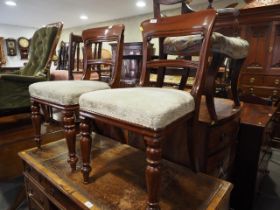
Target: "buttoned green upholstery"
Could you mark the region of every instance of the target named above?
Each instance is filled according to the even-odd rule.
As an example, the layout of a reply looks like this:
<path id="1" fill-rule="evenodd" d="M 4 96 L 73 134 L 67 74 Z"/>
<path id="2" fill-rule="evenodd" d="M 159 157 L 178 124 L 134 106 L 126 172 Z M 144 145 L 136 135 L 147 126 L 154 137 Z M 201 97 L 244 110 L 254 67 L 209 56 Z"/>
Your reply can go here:
<path id="1" fill-rule="evenodd" d="M 30 107 L 30 97 L 28 89 L 29 85 L 36 82 L 42 81 L 49 80 L 50 76 L 49 70 L 50 66 L 50 58 L 52 57 L 53 49 L 57 43 L 58 35 L 60 35 L 62 24 L 59 28 L 56 24 L 52 26 L 48 26 L 38 29 L 34 34 L 32 38 L 30 49 L 29 60 L 25 67 L 11 74 L 0 74 L 0 115 L 4 115 L 12 112 L 26 109 Z"/>

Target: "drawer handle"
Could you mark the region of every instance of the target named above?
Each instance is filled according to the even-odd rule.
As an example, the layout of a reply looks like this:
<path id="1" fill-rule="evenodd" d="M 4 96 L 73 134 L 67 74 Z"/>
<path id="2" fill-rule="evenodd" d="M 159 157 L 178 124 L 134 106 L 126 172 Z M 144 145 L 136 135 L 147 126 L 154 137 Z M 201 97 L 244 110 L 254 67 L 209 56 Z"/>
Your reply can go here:
<path id="1" fill-rule="evenodd" d="M 249 88 L 250 93 L 253 93 L 254 92 L 254 88 Z"/>
<path id="2" fill-rule="evenodd" d="M 275 85 L 279 85 L 280 81 L 279 79 L 275 79 L 274 82 Z"/>
<path id="3" fill-rule="evenodd" d="M 251 77 L 249 81 L 251 82 L 249 83 L 254 83 L 255 82 L 255 78 L 253 77 L 252 78 Z"/>
<path id="4" fill-rule="evenodd" d="M 278 94 L 278 90 L 273 90 L 273 96 L 279 95 Z"/>

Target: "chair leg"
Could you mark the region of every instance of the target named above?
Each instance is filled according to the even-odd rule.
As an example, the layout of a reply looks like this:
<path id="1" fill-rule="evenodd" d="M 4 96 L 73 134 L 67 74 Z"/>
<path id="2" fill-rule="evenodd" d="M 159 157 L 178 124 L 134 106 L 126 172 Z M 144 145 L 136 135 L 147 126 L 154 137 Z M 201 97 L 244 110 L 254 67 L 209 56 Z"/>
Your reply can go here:
<path id="1" fill-rule="evenodd" d="M 90 163 L 90 155 L 92 140 L 91 135 L 90 137 L 91 127 L 90 120 L 86 118 L 83 118 L 80 124 L 80 128 L 82 137 L 80 141 L 81 149 L 82 162 L 82 166 L 81 171 L 83 175 L 83 181 L 85 184 L 89 182 L 89 174 L 91 170 Z"/>
<path id="2" fill-rule="evenodd" d="M 241 69 L 242 66 L 245 60 L 246 59 L 240 59 L 238 60 L 232 60 L 230 64 L 230 68 L 231 78 L 231 89 L 232 95 L 235 105 L 236 106 L 240 106 L 240 101 L 239 99 L 237 85 L 238 87 L 238 80 Z"/>
<path id="3" fill-rule="evenodd" d="M 38 102 L 34 101 L 32 101 L 31 108 L 31 113 L 32 123 L 35 131 L 35 135 L 34 139 L 37 145 L 38 149 L 41 149 L 41 122 L 40 107 Z"/>
<path id="4" fill-rule="evenodd" d="M 156 138 L 144 137 L 146 145 L 147 166 L 146 169 L 146 182 L 148 194 L 148 199 L 147 206 L 146 210 L 158 210 L 160 209 L 159 202 L 159 196 L 161 177 L 160 167 L 161 155 L 161 138 Z"/>
<path id="5" fill-rule="evenodd" d="M 63 120 L 64 130 L 66 138 L 68 148 L 69 156 L 68 163 L 70 164 L 72 171 L 75 171 L 76 169 L 76 164 L 78 160 L 77 156 L 76 155 L 76 138 L 75 119 L 75 115 L 74 117 L 75 112 L 73 111 L 63 111 Z"/>

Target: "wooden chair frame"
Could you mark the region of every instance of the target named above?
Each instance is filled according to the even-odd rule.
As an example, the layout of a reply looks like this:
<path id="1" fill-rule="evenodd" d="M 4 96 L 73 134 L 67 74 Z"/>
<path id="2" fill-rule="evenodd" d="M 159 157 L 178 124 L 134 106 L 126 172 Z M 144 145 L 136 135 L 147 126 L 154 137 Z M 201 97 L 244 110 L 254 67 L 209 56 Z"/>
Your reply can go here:
<path id="1" fill-rule="evenodd" d="M 223 63 L 227 56 L 219 53 L 213 53 L 212 57 L 213 57 L 211 64 L 209 67 L 209 72 L 207 80 L 205 84 L 205 88 L 204 92 L 206 99 L 208 110 L 209 113 L 213 122 L 214 123 L 218 121 L 218 115 L 217 117 L 214 101 L 215 87 L 215 81 L 219 68 Z M 237 88 L 238 84 L 238 80 L 240 71 L 245 59 L 237 59 L 239 60 L 232 59 L 231 65 L 229 66 L 230 70 L 230 83 L 232 98 L 234 102 L 236 107 L 240 107 L 240 102 Z M 186 0 L 153 0 L 154 10 L 154 18 L 161 19 L 160 9 L 160 5 L 170 5 L 177 4 L 181 3 L 181 14 L 193 13 L 198 12 L 191 8 Z M 239 12 L 237 9 L 229 8 L 216 10 L 218 14 L 232 14 L 234 19 L 233 23 L 234 29 L 238 28 L 238 22 L 236 18 L 239 14 Z M 189 76 L 190 68 L 188 69 L 184 69 L 181 73 L 182 77 L 180 82 L 179 89 L 185 88 L 185 85 Z M 158 69 L 159 73 L 157 79 L 157 86 L 161 88 L 164 84 L 164 77 L 167 69 L 163 68 Z M 159 58 L 165 58 L 168 56 L 164 53 L 164 49 L 163 42 L 165 37 L 159 38 Z M 212 4 L 214 0 L 208 0 L 208 9 L 213 9 Z M 216 28 L 222 28 L 223 26 L 220 22 Z M 188 57 L 192 55 L 185 55 L 186 60 Z"/>
<path id="2" fill-rule="evenodd" d="M 197 13 L 171 17 L 158 20 L 157 19 L 144 21 L 141 25 L 143 32 L 143 52 L 142 71 L 140 81 L 140 86 L 148 86 L 149 72 L 149 68 L 174 67 L 192 67 L 197 68 L 197 74 L 191 93 L 195 100 L 195 111 L 185 115 L 164 128 L 158 129 L 153 129 L 141 126 L 124 121 L 101 115 L 96 113 L 80 110 L 80 116 L 82 119 L 80 126 L 82 137 L 80 142 L 81 146 L 82 159 L 83 163 L 82 170 L 85 184 L 89 182 L 89 174 L 91 170 L 90 164 L 91 136 L 92 124 L 91 120 L 98 121 L 132 131 L 144 136 L 146 147 L 147 164 L 146 171 L 146 179 L 148 195 L 147 209 L 152 210 L 160 210 L 159 201 L 160 172 L 161 150 L 161 143 L 165 137 L 166 134 L 174 130 L 179 124 L 186 123 L 191 125 L 198 117 L 200 102 L 203 91 L 206 76 L 207 72 L 210 41 L 213 26 L 216 16 L 216 12 L 212 10 L 197 12 Z M 165 60 L 167 59 L 152 60 L 148 52 L 149 41 L 153 38 L 157 38 L 171 36 L 183 36 L 190 34 L 200 34 L 204 35 L 204 39 L 200 53 L 201 58 L 199 63 L 185 60 Z M 186 21 L 187 18 L 191 21 Z"/>
<path id="3" fill-rule="evenodd" d="M 123 44 L 124 38 L 124 25 L 113 25 L 115 26 L 87 29 L 82 32 L 82 39 L 84 43 L 85 49 L 87 53 L 84 59 L 84 72 L 83 79 L 89 79 L 90 75 L 90 70 L 92 66 L 99 66 L 103 64 L 114 66 L 114 72 L 111 80 L 108 84 L 113 88 L 119 87 L 121 71 L 122 63 Z M 32 120 L 35 131 L 35 138 L 34 138 L 38 148 L 41 148 L 41 124 L 40 105 L 45 105 L 51 107 L 56 108 L 62 111 L 63 115 L 63 122 L 65 134 L 66 139 L 69 153 L 69 159 L 68 161 L 71 167 L 72 171 L 76 171 L 76 164 L 78 160 L 76 153 L 76 136 L 77 132 L 75 126 L 75 113 L 77 113 L 79 109 L 79 104 L 71 105 L 65 105 L 59 104 L 33 97 L 31 97 L 32 106 L 31 107 Z M 98 49 L 95 50 L 98 52 L 102 49 L 102 42 L 117 42 L 117 47 L 115 60 L 113 61 L 105 59 L 101 59 L 101 54 L 97 53 L 98 57 L 93 58 L 90 52 L 92 52 L 92 44 L 98 45 Z M 80 37 L 72 35 L 71 41 L 74 42 L 80 41 Z M 73 67 L 73 61 L 71 61 L 70 68 Z M 75 43 L 71 43 L 70 42 L 71 46 Z"/>

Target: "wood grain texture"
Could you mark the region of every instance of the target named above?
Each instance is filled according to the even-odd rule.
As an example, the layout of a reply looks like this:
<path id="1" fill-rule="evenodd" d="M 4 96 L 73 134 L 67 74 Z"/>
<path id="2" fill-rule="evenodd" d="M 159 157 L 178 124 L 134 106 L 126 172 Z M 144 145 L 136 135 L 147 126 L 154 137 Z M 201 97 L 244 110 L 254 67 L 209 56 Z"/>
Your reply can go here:
<path id="1" fill-rule="evenodd" d="M 93 169 L 90 184 L 86 185 L 80 182 L 82 176 L 79 172 L 70 173 L 68 167 L 64 164 L 68 157 L 65 142 L 64 140 L 42 146 L 43 152 L 36 149 L 21 152 L 20 156 L 26 164 L 25 169 L 28 190 L 30 187 L 41 190 L 42 198 L 32 198 L 42 200 L 47 199 L 51 204 L 69 209 L 87 209 L 84 203 L 88 201 L 94 205 L 91 209 L 113 210 L 144 209 L 146 205 L 146 192 L 145 179 L 143 175 L 146 166 L 144 153 L 127 145 L 121 144 L 104 137 L 97 135 L 93 135 L 92 159 L 91 164 Z M 228 199 L 232 186 L 230 183 L 202 174 L 196 174 L 185 168 L 177 165 L 163 159 L 162 168 L 161 201 L 161 206 L 163 210 L 180 209 L 189 210 L 198 209 L 211 209 L 228 210 Z"/>

